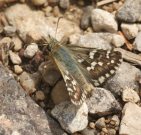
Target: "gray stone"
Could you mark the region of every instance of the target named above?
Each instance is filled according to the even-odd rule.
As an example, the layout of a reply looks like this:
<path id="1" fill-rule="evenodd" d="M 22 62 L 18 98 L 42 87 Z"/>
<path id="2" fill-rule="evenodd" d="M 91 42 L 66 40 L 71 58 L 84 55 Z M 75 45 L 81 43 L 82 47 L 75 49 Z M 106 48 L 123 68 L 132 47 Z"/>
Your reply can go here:
<path id="1" fill-rule="evenodd" d="M 132 89 L 127 87 L 127 88 L 124 89 L 122 95 L 122 100 L 126 102 L 131 102 L 135 103 L 141 100 L 140 99 L 140 98 L 136 91 L 135 91 Z"/>
<path id="2" fill-rule="evenodd" d="M 56 118 L 59 122 L 60 124 L 63 129 L 70 133 L 72 133 L 85 129 L 88 123 L 88 109 L 86 103 L 84 103 L 80 106 L 76 106 L 74 105 L 70 102 L 66 101 L 67 102 L 64 102 L 60 104 L 55 106 L 55 107 L 51 112 L 51 113 L 55 119 Z"/>
<path id="3" fill-rule="evenodd" d="M 130 23 L 137 22 L 141 22 L 141 1 L 139 0 L 126 0 L 122 7 L 120 8 L 116 15 L 116 17 L 120 20 L 124 22 Z"/>
<path id="4" fill-rule="evenodd" d="M 49 35 L 53 37 L 55 37 L 55 34 L 58 20 L 57 16 L 56 18 L 51 16 L 52 17 L 45 17 L 43 12 L 38 10 L 39 11 L 33 11 L 30 7 L 25 4 L 16 4 L 12 6 L 5 11 L 5 14 L 9 23 L 15 27 L 19 33 L 19 34 L 23 41 L 27 42 L 28 41 L 28 37 L 37 41 L 41 40 L 43 38 L 41 37 L 46 37 Z M 68 36 L 74 33 L 80 33 L 80 29 L 76 24 L 76 23 L 69 21 L 63 18 L 59 20 L 59 26 L 57 30 L 56 39 L 60 41 L 61 38 L 65 36 Z M 35 40 L 34 35 L 36 38 Z M 23 19 L 18 19 L 21 18 Z M 37 36 L 35 36 L 36 34 Z"/>
<path id="5" fill-rule="evenodd" d="M 119 134 L 123 134 L 134 135 L 140 135 L 141 133 L 141 107 L 140 107 L 137 105 L 133 103 L 130 103 L 130 102 L 126 104 L 125 105 L 122 112 L 122 118 L 120 126 Z"/>
<path id="6" fill-rule="evenodd" d="M 134 43 L 134 48 L 139 51 L 141 52 L 141 33 L 140 31 L 135 39 L 133 45 Z"/>
<path id="7" fill-rule="evenodd" d="M 112 32 L 112 33 L 117 31 L 118 27 L 117 23 L 113 15 L 108 12 L 101 9 L 93 9 L 91 17 L 91 21 L 93 28 L 96 32 L 103 31 L 103 30 L 108 32 Z"/>
<path id="8" fill-rule="evenodd" d="M 51 97 L 53 101 L 56 105 L 64 101 L 69 100 L 70 100 L 67 89 L 66 88 L 65 82 L 62 80 L 60 81 L 58 81 L 56 85 L 54 87 L 51 92 Z"/>
<path id="9" fill-rule="evenodd" d="M 11 51 L 9 51 L 9 53 L 10 59 L 13 64 L 19 64 L 17 65 L 21 64 L 22 60 L 21 62 L 21 59 L 18 54 L 15 53 Z"/>
<path id="10" fill-rule="evenodd" d="M 135 38 L 137 36 L 138 32 L 138 28 L 136 24 L 132 24 L 122 23 L 121 26 L 122 31 L 127 39 L 129 40 Z"/>
<path id="11" fill-rule="evenodd" d="M 110 44 L 114 45 L 116 47 L 120 47 L 124 45 L 125 41 L 125 39 L 123 38 L 124 37 L 118 34 L 106 33 L 101 33 L 103 32 L 99 33 L 95 33 L 93 34 L 98 36 L 109 43 Z"/>
<path id="12" fill-rule="evenodd" d="M 69 8 L 70 4 L 70 1 L 68 0 L 60 0 L 59 3 L 60 7 L 64 9 L 65 9 Z"/>
<path id="13" fill-rule="evenodd" d="M 82 29 L 87 29 L 88 28 L 90 24 L 90 20 L 91 14 L 93 7 L 91 6 L 86 6 L 83 11 L 83 13 L 80 24 Z"/>
<path id="14" fill-rule="evenodd" d="M 125 41 L 125 40 L 121 35 L 109 33 L 104 33 L 98 32 L 100 33 L 90 33 L 85 35 L 75 34 L 70 36 L 70 40 L 71 44 L 73 44 L 79 46 L 93 48 L 102 49 L 106 50 L 111 49 L 111 45 L 116 46 L 114 47 L 119 47 L 124 45 Z"/>
<path id="15" fill-rule="evenodd" d="M 24 52 L 24 56 L 27 58 L 32 58 L 38 50 L 38 45 L 35 43 L 31 43 L 33 44 L 28 45 L 25 50 Z"/>
<path id="16" fill-rule="evenodd" d="M 115 98 L 110 91 L 107 90 L 102 88 L 95 88 L 95 90 L 93 90 L 91 95 L 92 95 L 91 97 L 87 99 L 87 102 L 89 113 L 94 114 L 104 115 L 112 113 L 115 111 L 116 112 L 121 110 L 120 104 L 117 102 Z"/>
<path id="17" fill-rule="evenodd" d="M 21 87 L 15 80 L 11 73 L 4 67 L 0 64 L 0 104 L 0 133 L 3 135 L 36 135 L 34 134 L 43 135 L 63 135 L 64 131 L 62 131 L 60 126 L 47 114 L 36 104 L 35 103 L 29 96 L 25 94 L 24 90 Z"/>
<path id="18" fill-rule="evenodd" d="M 102 49 L 106 50 L 111 49 L 111 45 L 108 43 L 109 42 L 105 40 L 98 35 L 94 33 L 90 33 L 85 35 L 80 36 L 78 40 L 77 41 L 77 45 L 79 46 L 93 48 Z"/>
<path id="19" fill-rule="evenodd" d="M 60 81 L 59 80 L 62 76 L 60 72 L 56 66 L 54 62 L 53 64 L 51 61 L 46 62 L 42 63 L 39 67 L 39 71 L 41 74 L 43 78 L 43 80 L 51 86 L 53 86 L 58 82 L 56 81 Z"/>
<path id="20" fill-rule="evenodd" d="M 122 63 L 119 68 L 116 72 L 116 74 L 108 80 L 107 81 L 104 86 L 104 88 L 108 89 L 109 90 L 114 94 L 117 95 L 121 95 L 123 90 L 127 87 L 128 87 L 137 91 L 139 90 L 139 86 L 136 81 L 136 78 L 141 75 L 141 74 L 140 70 L 133 66 L 125 62 L 122 62 Z"/>

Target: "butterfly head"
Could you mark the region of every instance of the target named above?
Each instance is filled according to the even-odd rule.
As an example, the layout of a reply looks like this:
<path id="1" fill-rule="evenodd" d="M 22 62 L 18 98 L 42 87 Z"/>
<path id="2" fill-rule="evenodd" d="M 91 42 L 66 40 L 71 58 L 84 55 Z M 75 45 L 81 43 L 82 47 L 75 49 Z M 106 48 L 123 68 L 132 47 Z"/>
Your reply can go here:
<path id="1" fill-rule="evenodd" d="M 43 44 L 48 51 L 51 52 L 53 51 L 56 46 L 57 46 L 58 42 L 56 39 L 49 35 L 47 38 L 43 38 L 44 42 L 44 44 Z"/>

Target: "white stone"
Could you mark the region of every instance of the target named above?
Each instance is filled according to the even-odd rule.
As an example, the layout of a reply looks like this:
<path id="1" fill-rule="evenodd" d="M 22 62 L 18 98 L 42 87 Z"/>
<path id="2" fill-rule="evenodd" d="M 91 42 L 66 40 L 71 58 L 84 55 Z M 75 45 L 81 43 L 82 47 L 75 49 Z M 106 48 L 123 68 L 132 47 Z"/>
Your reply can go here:
<path id="1" fill-rule="evenodd" d="M 134 102 L 135 103 L 139 101 L 140 99 L 139 94 L 138 96 L 137 92 L 132 89 L 127 87 L 127 88 L 123 90 L 122 97 L 123 101 L 128 102 Z"/>
<path id="2" fill-rule="evenodd" d="M 51 112 L 51 113 L 55 119 L 56 118 L 59 122 L 60 124 L 63 129 L 70 133 L 72 133 L 82 130 L 86 128 L 88 123 L 88 109 L 86 103 L 84 103 L 80 106 L 76 106 L 74 105 L 70 102 L 66 101 L 67 102 L 63 102 L 60 104 L 55 106 L 55 107 Z"/>
<path id="3" fill-rule="evenodd" d="M 118 111 L 121 110 L 120 104 L 117 102 L 115 98 L 110 91 L 102 88 L 94 88 L 96 89 L 92 91 L 91 96 L 91 97 L 87 99 L 87 103 L 89 112 L 91 114 L 105 114 L 103 113 L 107 114 L 107 112 L 110 113 L 112 113 L 112 110 Z"/>
<path id="4" fill-rule="evenodd" d="M 14 37 L 13 36 L 12 41 L 14 44 L 14 51 L 19 51 L 22 47 L 22 42 L 18 37 Z"/>
<path id="5" fill-rule="evenodd" d="M 135 39 L 134 43 L 132 44 L 134 44 L 134 48 L 139 51 L 141 52 L 141 32 L 139 32 Z"/>
<path id="6" fill-rule="evenodd" d="M 29 45 L 28 45 L 24 52 L 24 56 L 28 58 L 32 58 L 38 50 L 38 45 L 34 43 L 33 43 Z"/>
<path id="7" fill-rule="evenodd" d="M 141 135 L 141 107 L 140 107 L 137 105 L 133 103 L 129 103 L 131 102 L 127 103 L 126 103 L 123 109 L 122 114 L 122 118 L 120 126 L 119 133 L 121 135 L 121 134 L 132 135 Z"/>
<path id="8" fill-rule="evenodd" d="M 57 34 L 56 31 L 56 30 L 58 19 L 59 18 L 51 16 L 49 17 L 45 17 L 44 12 L 43 12 L 39 10 L 34 10 L 34 13 L 33 11 L 28 5 L 24 4 L 15 4 L 6 9 L 5 14 L 6 17 L 8 21 L 13 26 L 17 28 L 19 34 L 23 41 L 27 42 L 27 40 L 31 39 L 33 39 L 34 40 L 28 43 L 30 43 L 34 41 L 38 41 L 42 39 L 42 37 L 46 37 L 49 35 L 51 36 L 56 38 L 59 41 L 65 36 L 67 37 L 71 35 L 72 34 L 80 33 L 81 32 L 80 29 L 77 24 L 64 18 L 60 19 L 57 31 Z M 55 36 L 55 32 L 56 34 L 56 37 Z M 41 2 L 39 0 L 37 1 Z M 21 18 L 23 19 L 18 19 Z M 37 37 L 38 39 L 35 38 Z"/>
<path id="9" fill-rule="evenodd" d="M 123 36 L 117 34 L 113 34 L 112 37 L 112 38 L 111 42 L 114 46 L 119 47 L 123 46 L 125 42 L 125 40 Z"/>
<path id="10" fill-rule="evenodd" d="M 111 48 L 111 44 L 117 47 L 120 47 L 124 45 L 125 41 L 124 37 L 118 34 L 111 33 L 105 32 L 107 33 L 98 32 L 100 33 L 89 33 L 85 35 L 79 35 L 75 41 L 71 41 L 72 46 L 73 44 L 79 46 L 84 47 L 95 48 L 99 49 L 103 49 L 107 50 Z"/>
<path id="11" fill-rule="evenodd" d="M 93 9 L 91 17 L 92 25 L 94 30 L 98 32 L 103 30 L 109 32 L 116 32 L 118 28 L 117 22 L 116 21 L 113 15 L 108 12 L 101 9 Z"/>
<path id="12" fill-rule="evenodd" d="M 135 38 L 137 36 L 138 32 L 138 28 L 136 24 L 127 24 L 123 23 L 122 25 L 121 23 L 121 28 L 126 38 L 130 40 L 131 39 Z"/>
<path id="13" fill-rule="evenodd" d="M 22 62 L 20 57 L 18 56 L 19 55 L 11 51 L 9 51 L 10 60 L 11 60 L 13 64 L 18 64 L 18 65 L 22 63 L 20 62 Z"/>
<path id="14" fill-rule="evenodd" d="M 22 66 L 16 65 L 14 67 L 14 72 L 17 74 L 19 74 L 23 72 L 23 69 L 20 67 Z"/>

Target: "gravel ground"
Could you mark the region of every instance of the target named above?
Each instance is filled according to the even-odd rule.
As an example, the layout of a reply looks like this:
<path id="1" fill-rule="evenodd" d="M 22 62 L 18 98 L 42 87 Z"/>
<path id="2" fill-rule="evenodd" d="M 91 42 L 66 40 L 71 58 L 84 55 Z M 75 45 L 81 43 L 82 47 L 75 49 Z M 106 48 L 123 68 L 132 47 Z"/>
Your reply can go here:
<path id="1" fill-rule="evenodd" d="M 121 135 L 125 134 L 132 135 L 140 135 L 141 131 L 141 104 L 140 100 L 141 94 L 141 34 L 141 0 L 99 0 L 95 1 L 89 0 L 30 0 L 32 1 L 24 0 L 2 0 L 0 3 L 0 89 L 0 134 L 3 135 Z M 74 105 L 78 102 L 72 102 L 73 98 L 77 100 L 77 96 L 82 92 L 81 99 L 83 100 L 87 91 L 91 89 L 93 90 L 81 105 Z M 56 46 L 51 48 L 49 43 L 50 37 L 55 38 L 54 42 L 59 41 L 59 47 Z M 81 74 L 77 73 L 77 68 L 81 69 Z M 66 49 L 60 51 L 63 45 Z M 85 83 L 87 87 L 83 86 L 83 81 L 88 83 Z M 52 55 L 49 51 L 54 49 Z M 113 50 L 119 51 L 114 54 Z M 88 62 L 83 65 L 84 60 Z M 120 53 L 123 55 L 121 60 Z M 98 49 L 101 54 L 98 54 Z M 68 59 L 69 55 L 72 58 Z"/>

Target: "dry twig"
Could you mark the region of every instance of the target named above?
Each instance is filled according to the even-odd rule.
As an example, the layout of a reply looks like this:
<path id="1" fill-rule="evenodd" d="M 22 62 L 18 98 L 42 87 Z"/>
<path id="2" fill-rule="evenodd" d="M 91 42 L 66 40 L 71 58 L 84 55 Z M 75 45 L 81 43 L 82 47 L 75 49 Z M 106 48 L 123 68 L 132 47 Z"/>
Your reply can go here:
<path id="1" fill-rule="evenodd" d="M 141 56 L 133 53 L 120 48 L 116 48 L 113 50 L 121 52 L 122 54 L 123 59 L 125 59 L 125 60 L 133 63 L 141 66 Z"/>

